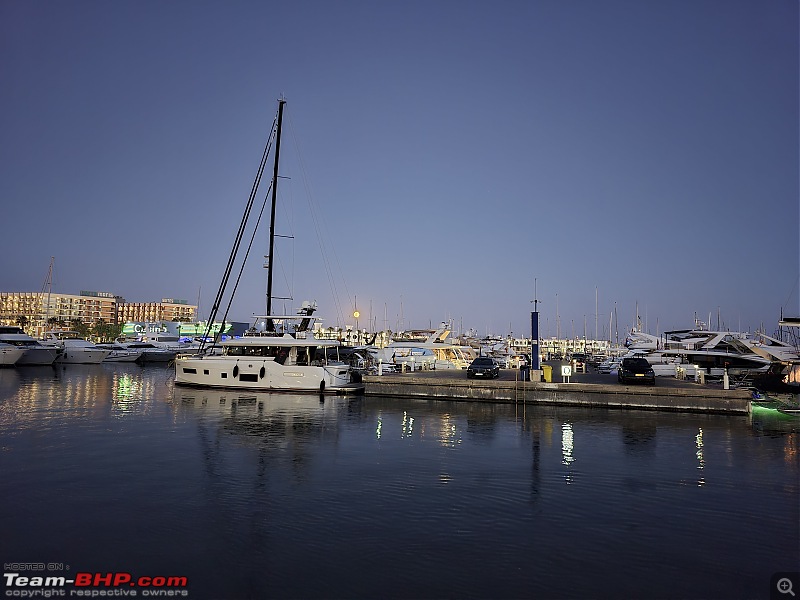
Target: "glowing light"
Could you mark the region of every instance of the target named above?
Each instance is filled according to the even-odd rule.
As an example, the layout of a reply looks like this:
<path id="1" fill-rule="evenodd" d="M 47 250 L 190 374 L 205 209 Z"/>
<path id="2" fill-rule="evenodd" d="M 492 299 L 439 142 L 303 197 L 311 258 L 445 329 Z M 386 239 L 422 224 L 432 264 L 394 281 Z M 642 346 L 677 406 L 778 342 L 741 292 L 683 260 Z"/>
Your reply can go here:
<path id="1" fill-rule="evenodd" d="M 562 464 L 567 466 L 576 460 L 573 455 L 574 447 L 574 436 L 572 426 L 569 422 L 562 425 Z"/>
<path id="2" fill-rule="evenodd" d="M 695 437 L 696 449 L 696 457 L 698 461 L 697 470 L 704 470 L 704 449 L 703 432 L 702 428 L 699 428 L 698 433 Z M 704 486 L 705 482 L 703 477 L 700 477 L 697 482 L 698 487 Z"/>
<path id="3" fill-rule="evenodd" d="M 401 438 L 410 437 L 413 431 L 414 418 L 409 416 L 404 410 L 403 416 L 402 425 L 402 429 Z"/>

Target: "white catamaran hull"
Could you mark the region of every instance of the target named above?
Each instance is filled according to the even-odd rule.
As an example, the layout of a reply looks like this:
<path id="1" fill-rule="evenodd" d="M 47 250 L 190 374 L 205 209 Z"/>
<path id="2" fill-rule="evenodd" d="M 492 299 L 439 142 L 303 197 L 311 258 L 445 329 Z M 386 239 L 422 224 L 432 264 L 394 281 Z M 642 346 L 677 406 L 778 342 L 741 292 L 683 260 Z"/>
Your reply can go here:
<path id="1" fill-rule="evenodd" d="M 208 387 L 270 391 L 286 391 L 344 393 L 362 391 L 364 386 L 350 383 L 350 370 L 348 365 L 336 363 L 323 366 L 307 365 L 283 365 L 270 358 L 247 358 L 211 355 L 213 356 L 180 356 L 176 358 L 176 384 Z"/>

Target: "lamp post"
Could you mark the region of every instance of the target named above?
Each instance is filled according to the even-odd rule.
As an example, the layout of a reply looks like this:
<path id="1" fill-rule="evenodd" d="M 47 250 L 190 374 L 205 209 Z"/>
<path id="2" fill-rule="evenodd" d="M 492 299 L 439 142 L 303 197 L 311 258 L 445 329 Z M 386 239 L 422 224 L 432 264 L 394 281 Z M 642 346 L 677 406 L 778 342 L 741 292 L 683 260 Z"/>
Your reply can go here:
<path id="1" fill-rule="evenodd" d="M 356 340 L 357 340 L 356 345 L 361 342 L 360 341 L 359 326 L 358 321 L 360 314 L 357 307 L 357 298 L 358 297 L 354 296 L 354 311 L 352 316 L 355 320 Z"/>

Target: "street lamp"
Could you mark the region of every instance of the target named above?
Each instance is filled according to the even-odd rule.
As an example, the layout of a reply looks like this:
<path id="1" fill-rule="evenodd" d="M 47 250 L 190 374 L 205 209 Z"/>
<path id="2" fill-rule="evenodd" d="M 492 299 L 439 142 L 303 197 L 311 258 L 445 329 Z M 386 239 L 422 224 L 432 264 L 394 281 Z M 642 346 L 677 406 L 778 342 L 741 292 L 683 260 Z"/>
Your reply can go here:
<path id="1" fill-rule="evenodd" d="M 359 340 L 360 337 L 359 332 L 358 319 L 360 316 L 360 312 L 358 311 L 357 304 L 357 297 L 354 296 L 354 309 L 353 316 L 355 320 L 356 339 Z"/>

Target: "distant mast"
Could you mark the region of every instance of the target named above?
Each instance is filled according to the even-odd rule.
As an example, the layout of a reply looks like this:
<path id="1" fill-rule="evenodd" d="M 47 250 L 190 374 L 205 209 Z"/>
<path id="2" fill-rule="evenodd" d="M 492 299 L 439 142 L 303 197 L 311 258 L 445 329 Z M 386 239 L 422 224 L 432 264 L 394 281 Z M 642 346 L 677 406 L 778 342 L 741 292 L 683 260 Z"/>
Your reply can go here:
<path id="1" fill-rule="evenodd" d="M 50 317 L 51 292 L 52 286 L 52 279 L 54 263 L 54 255 L 51 259 L 47 276 L 43 285 L 42 292 L 42 297 L 46 288 L 47 294 L 45 314 L 45 328 L 47 328 L 47 322 L 49 321 Z"/>
<path id="2" fill-rule="evenodd" d="M 277 125 L 274 167 L 272 185 L 271 210 L 271 214 L 269 236 L 269 251 L 267 259 L 267 284 L 266 313 L 269 317 L 272 313 L 273 264 L 274 250 L 275 226 L 277 195 L 277 186 L 279 166 L 279 161 L 283 108 L 286 101 L 282 99 L 279 102 L 279 107 Z M 274 321 L 268 318 L 266 325 L 267 331 L 275 331 Z"/>

